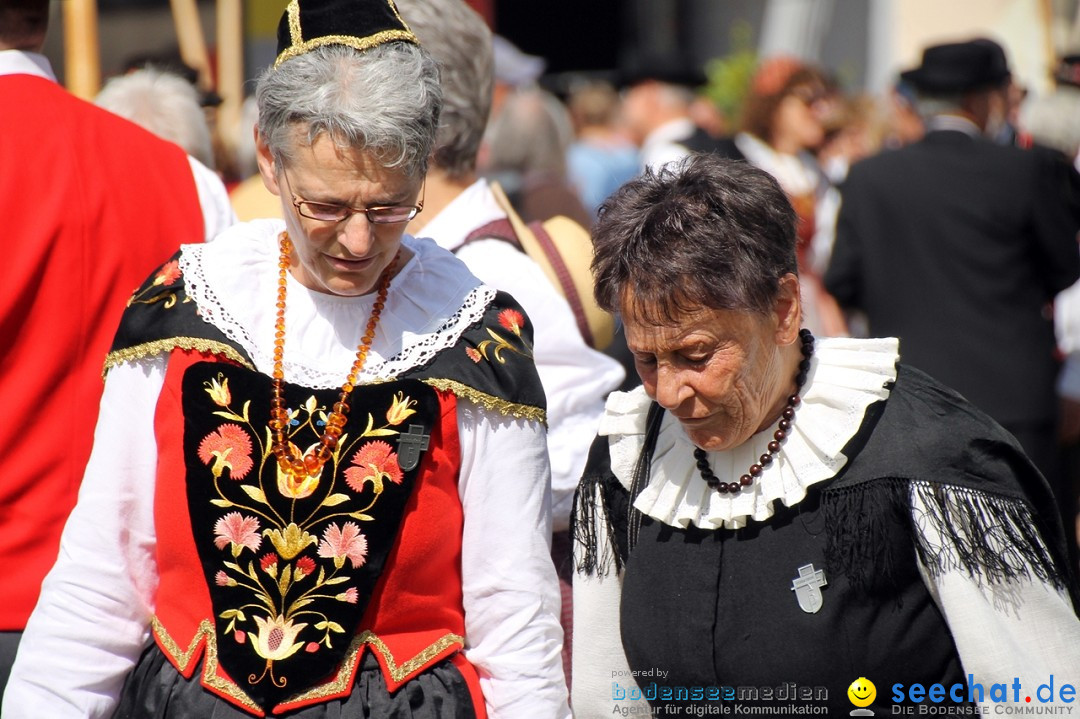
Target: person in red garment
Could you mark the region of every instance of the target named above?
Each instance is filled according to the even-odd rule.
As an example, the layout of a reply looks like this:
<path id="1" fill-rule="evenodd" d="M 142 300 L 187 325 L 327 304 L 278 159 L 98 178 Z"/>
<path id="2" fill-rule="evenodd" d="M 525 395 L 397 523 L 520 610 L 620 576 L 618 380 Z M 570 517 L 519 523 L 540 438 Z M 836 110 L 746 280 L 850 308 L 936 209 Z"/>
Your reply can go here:
<path id="1" fill-rule="evenodd" d="M 5 261 L 0 283 L 0 396 L 3 400 L 0 443 L 4 448 L 5 471 L 0 476 L 0 558 L 4 566 L 0 604 L 0 689 L 2 693 L 25 623 L 37 600 L 41 581 L 56 559 L 62 523 L 73 506 L 90 449 L 102 383 L 101 370 L 126 299 L 145 276 L 147 269 L 167 258 L 181 243 L 202 241 L 232 221 L 224 188 L 216 176 L 178 148 L 129 122 L 77 98 L 58 85 L 47 60 L 40 52 L 47 28 L 49 0 L 0 0 L 0 211 L 5 223 Z"/>

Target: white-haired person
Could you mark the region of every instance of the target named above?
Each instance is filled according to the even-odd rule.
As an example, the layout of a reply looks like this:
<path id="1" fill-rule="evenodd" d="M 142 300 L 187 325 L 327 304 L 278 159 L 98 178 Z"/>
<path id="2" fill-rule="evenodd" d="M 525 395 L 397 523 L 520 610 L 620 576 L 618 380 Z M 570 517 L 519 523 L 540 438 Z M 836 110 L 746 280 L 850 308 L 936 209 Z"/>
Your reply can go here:
<path id="1" fill-rule="evenodd" d="M 214 170 L 215 164 L 210 129 L 195 86 L 179 75 L 149 65 L 110 79 L 94 99 L 96 105 L 128 119 L 162 138 L 179 145 L 190 155 L 209 168 Z"/>
<path id="2" fill-rule="evenodd" d="M 512 298 L 480 283 L 450 252 L 404 234 L 405 224 L 424 208 L 424 178 L 439 123 L 441 100 L 437 66 L 387 0 L 292 0 L 279 26 L 277 62 L 259 80 L 258 162 L 266 186 L 281 198 L 285 219 L 244 222 L 204 247 L 185 246 L 132 296 L 111 353 L 95 444 L 79 499 L 25 635 L 4 700 L 3 717 L 69 717 L 569 717 L 560 661 L 559 593 L 549 553 L 550 499 L 543 392 L 532 360 L 532 323 Z"/>

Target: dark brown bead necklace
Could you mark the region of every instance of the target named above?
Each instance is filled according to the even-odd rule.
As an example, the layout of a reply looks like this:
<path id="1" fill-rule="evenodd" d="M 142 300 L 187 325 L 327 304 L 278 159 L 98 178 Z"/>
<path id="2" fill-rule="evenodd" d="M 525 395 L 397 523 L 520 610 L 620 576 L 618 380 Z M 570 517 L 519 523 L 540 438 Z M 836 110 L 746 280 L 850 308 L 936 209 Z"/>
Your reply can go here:
<path id="1" fill-rule="evenodd" d="M 814 347 L 814 338 L 809 329 L 800 329 L 801 350 L 803 357 L 799 364 L 798 371 L 795 377 L 796 391 L 788 398 L 772 440 L 767 445 L 767 452 L 760 456 L 758 463 L 751 465 L 747 473 L 742 475 L 737 482 L 726 483 L 719 480 L 711 469 L 706 451 L 700 448 L 695 448 L 693 453 L 701 476 L 711 488 L 722 494 L 739 492 L 742 488 L 751 485 L 773 461 L 774 455 L 778 453 L 792 425 L 795 415 L 795 410 L 801 401 L 799 393 L 806 380 Z"/>

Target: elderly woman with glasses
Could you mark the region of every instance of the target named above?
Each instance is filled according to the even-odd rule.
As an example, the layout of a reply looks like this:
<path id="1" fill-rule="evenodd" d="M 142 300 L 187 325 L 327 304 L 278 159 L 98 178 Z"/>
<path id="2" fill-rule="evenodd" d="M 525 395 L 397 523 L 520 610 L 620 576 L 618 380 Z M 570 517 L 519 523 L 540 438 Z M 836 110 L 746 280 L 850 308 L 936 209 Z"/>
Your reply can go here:
<path id="1" fill-rule="evenodd" d="M 423 182 L 439 121 L 441 98 L 437 68 L 388 0 L 292 0 L 280 24 L 278 61 L 259 80 L 258 160 L 265 184 L 282 199 L 285 219 L 239 224 L 204 246 L 186 246 L 132 295 L 109 358 L 96 442 L 57 562 L 42 590 L 3 702 L 4 717 L 457 717 L 569 717 L 560 657 L 559 592 L 547 545 L 551 536 L 543 393 L 533 364 L 530 321 L 510 297 L 480 284 L 453 255 L 404 233 L 405 223 L 423 209 Z"/>
<path id="2" fill-rule="evenodd" d="M 603 204 L 594 234 L 594 276 L 600 305 L 619 311 L 643 386 L 611 396 L 576 499 L 575 533 L 573 709 L 580 718 L 655 711 L 655 715 L 773 714 L 884 715 L 912 712 L 924 700 L 944 714 L 972 714 L 973 703 L 1018 702 L 1080 665 L 1080 625 L 1074 612 L 1075 586 L 1049 488 L 1012 436 L 954 392 L 899 360 L 897 339 L 814 338 L 802 325 L 800 279 L 797 271 L 795 213 L 777 181 L 749 164 L 702 155 L 629 182 Z M 1041 702 L 1072 703 L 1071 694 L 1043 690 Z M 1014 678 L 1027 693 L 1014 698 Z"/>

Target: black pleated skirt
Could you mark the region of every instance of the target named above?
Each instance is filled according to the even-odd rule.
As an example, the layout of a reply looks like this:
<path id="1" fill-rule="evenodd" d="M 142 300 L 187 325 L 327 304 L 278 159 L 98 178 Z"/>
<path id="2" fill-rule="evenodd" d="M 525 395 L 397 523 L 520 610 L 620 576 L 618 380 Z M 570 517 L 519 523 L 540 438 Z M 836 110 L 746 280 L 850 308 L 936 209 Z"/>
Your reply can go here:
<path id="1" fill-rule="evenodd" d="M 271 716 L 298 719 L 474 719 L 476 714 L 466 681 L 449 657 L 420 674 L 392 693 L 388 691 L 378 660 L 369 652 L 364 653 L 351 694 L 346 697 Z M 157 646 L 153 643 L 144 653 L 124 684 L 114 719 L 250 719 L 251 715 L 203 688 L 200 682 L 201 665 L 189 680 L 180 675 Z"/>

